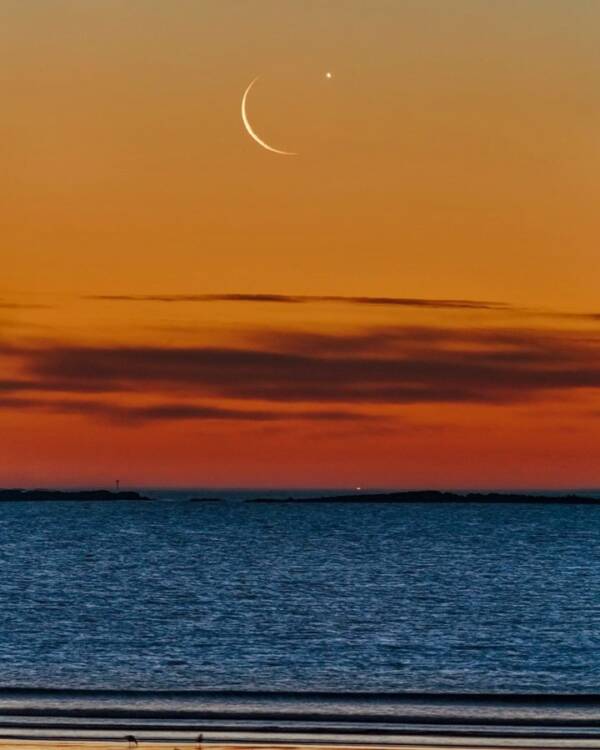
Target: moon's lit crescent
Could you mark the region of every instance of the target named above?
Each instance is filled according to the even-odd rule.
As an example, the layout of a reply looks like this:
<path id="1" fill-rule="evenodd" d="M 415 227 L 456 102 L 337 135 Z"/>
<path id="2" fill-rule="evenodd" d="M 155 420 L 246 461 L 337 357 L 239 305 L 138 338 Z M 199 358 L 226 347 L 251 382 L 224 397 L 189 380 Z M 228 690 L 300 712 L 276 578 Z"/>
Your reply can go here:
<path id="1" fill-rule="evenodd" d="M 271 146 L 259 137 L 252 127 L 247 117 L 246 106 L 247 98 L 250 91 L 258 79 L 257 77 L 250 82 L 243 95 L 241 105 L 241 115 L 244 126 L 246 130 L 253 140 L 265 149 L 271 152 L 281 155 L 298 155 L 295 153 L 277 149 Z"/>

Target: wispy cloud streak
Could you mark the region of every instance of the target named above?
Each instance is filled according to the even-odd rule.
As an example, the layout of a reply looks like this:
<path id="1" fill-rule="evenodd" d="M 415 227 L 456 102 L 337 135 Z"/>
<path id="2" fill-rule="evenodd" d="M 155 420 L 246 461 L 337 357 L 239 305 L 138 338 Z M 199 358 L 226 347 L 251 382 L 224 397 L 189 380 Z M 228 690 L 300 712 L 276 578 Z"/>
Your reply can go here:
<path id="1" fill-rule="evenodd" d="M 500 310 L 510 307 L 500 302 L 454 299 L 436 299 L 401 297 L 369 296 L 315 295 L 261 294 L 235 293 L 237 294 L 222 294 L 126 295 L 93 295 L 85 298 L 100 301 L 123 302 L 151 302 L 172 304 L 177 303 L 200 303 L 223 302 L 258 303 L 283 304 L 292 305 L 322 303 L 394 307 L 470 309 L 479 310 Z"/>
<path id="2" fill-rule="evenodd" d="M 222 293 L 218 294 L 155 294 L 141 295 L 119 294 L 87 295 L 84 299 L 97 301 L 125 303 L 158 303 L 167 304 L 224 302 L 235 303 L 258 303 L 286 305 L 333 304 L 395 308 L 438 309 L 491 312 L 509 312 L 525 316 L 576 320 L 592 322 L 600 321 L 600 312 L 578 312 L 529 307 L 519 307 L 506 302 L 498 301 L 462 299 L 448 299 L 355 295 L 295 295 L 276 293 Z"/>
<path id="3" fill-rule="evenodd" d="M 92 417 L 116 423 L 137 424 L 158 421 L 229 421 L 252 422 L 301 421 L 317 421 L 340 422 L 361 420 L 370 422 L 374 419 L 371 415 L 339 410 L 283 410 L 237 409 L 182 402 L 162 402 L 145 405 L 132 405 L 103 401 L 68 399 L 49 400 L 33 396 L 0 396 L 0 409 L 9 410 L 32 410 Z"/>

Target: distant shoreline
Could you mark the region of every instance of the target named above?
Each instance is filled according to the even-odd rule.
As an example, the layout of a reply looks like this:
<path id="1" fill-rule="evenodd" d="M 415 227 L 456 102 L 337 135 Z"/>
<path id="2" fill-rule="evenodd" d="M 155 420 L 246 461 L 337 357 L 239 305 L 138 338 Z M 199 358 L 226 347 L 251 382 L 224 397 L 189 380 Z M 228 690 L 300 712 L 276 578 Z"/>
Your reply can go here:
<path id="1" fill-rule="evenodd" d="M 0 502 L 10 502 L 33 501 L 37 502 L 60 501 L 86 501 L 103 502 L 126 501 L 150 501 L 152 499 L 134 491 L 124 491 L 120 492 L 104 490 L 48 490 L 0 489 Z"/>
<path id="2" fill-rule="evenodd" d="M 258 496 L 234 500 L 221 497 L 188 497 L 176 502 L 207 503 L 273 504 L 279 505 L 292 504 L 312 505 L 335 504 L 466 504 L 492 505 L 515 504 L 544 505 L 600 505 L 600 497 L 596 497 L 572 493 L 550 495 L 507 492 L 469 492 L 463 493 L 435 490 L 407 490 L 407 491 L 326 495 L 310 497 L 302 496 L 274 497 Z M 86 502 L 161 502 L 161 500 L 144 495 L 136 491 L 85 490 L 10 489 L 0 489 L 0 502 L 52 502 L 63 501 Z"/>
<path id="3" fill-rule="evenodd" d="M 311 498 L 256 498 L 245 500 L 249 503 L 271 504 L 413 504 L 496 504 L 600 505 L 600 498 L 591 497 L 573 494 L 557 495 L 535 495 L 516 493 L 506 493 L 492 492 L 488 493 L 474 492 L 462 494 L 434 490 L 430 491 L 407 491 L 387 493 L 379 493 L 326 496 Z"/>

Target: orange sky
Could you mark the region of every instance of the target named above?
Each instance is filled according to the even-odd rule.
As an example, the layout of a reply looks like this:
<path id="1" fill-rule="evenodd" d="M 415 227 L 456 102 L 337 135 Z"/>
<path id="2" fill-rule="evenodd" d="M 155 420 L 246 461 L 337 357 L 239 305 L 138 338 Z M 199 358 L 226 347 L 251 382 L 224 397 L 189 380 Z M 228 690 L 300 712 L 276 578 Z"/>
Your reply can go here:
<path id="1" fill-rule="evenodd" d="M 597 185 L 600 163 L 600 4 L 583 0 L 523 0 L 513 3 L 461 0 L 233 2 L 81 0 L 6 0 L 0 9 L 0 47 L 3 51 L 0 198 L 3 261 L 0 282 L 0 485 L 109 484 L 118 475 L 125 485 L 599 486 L 600 343 Z M 262 138 L 299 156 L 280 157 L 262 150 L 243 130 L 239 110 L 243 89 L 259 74 L 249 102 L 249 116 Z"/>

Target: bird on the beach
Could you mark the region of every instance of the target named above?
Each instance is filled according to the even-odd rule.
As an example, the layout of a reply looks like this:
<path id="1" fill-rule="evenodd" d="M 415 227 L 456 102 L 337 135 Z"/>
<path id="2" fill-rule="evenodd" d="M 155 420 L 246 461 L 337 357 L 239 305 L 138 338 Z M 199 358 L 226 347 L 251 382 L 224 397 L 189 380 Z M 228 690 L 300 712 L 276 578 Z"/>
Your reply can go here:
<path id="1" fill-rule="evenodd" d="M 127 735 L 123 738 L 128 742 L 128 747 L 137 747 L 139 743 L 134 735 Z"/>

